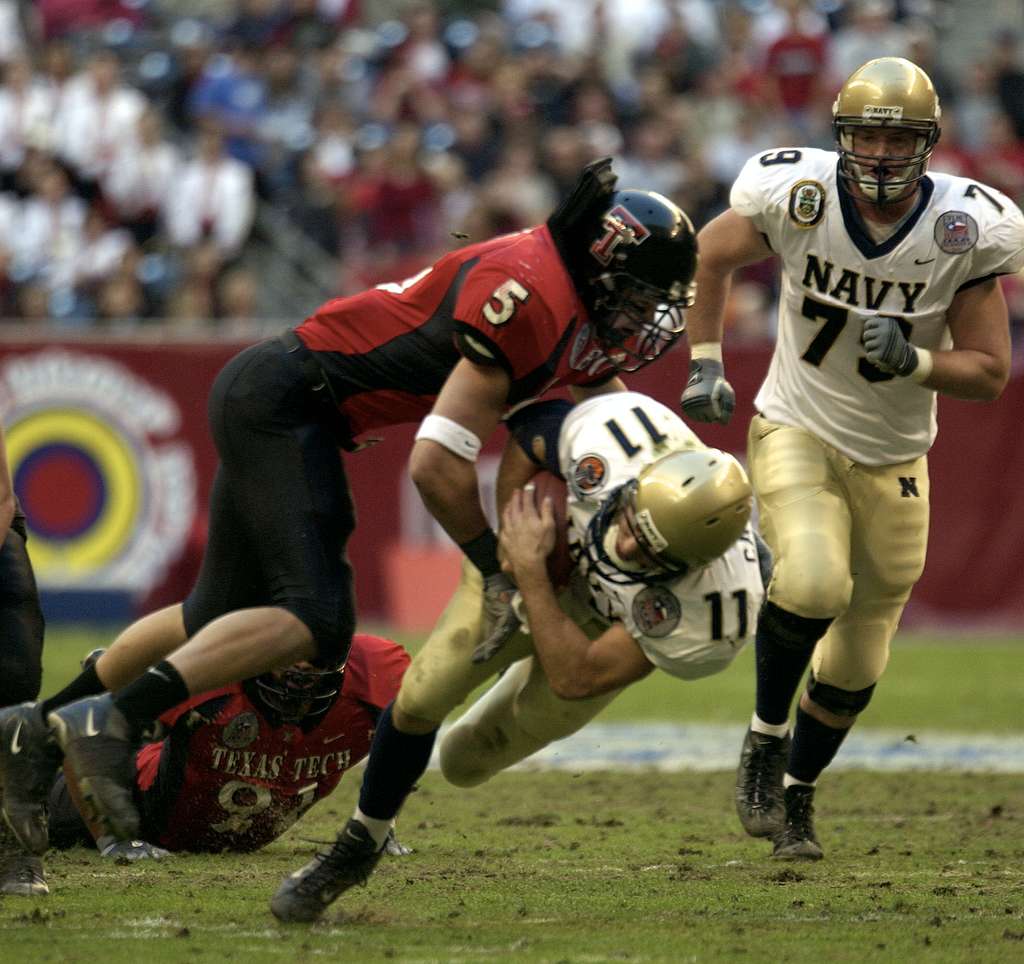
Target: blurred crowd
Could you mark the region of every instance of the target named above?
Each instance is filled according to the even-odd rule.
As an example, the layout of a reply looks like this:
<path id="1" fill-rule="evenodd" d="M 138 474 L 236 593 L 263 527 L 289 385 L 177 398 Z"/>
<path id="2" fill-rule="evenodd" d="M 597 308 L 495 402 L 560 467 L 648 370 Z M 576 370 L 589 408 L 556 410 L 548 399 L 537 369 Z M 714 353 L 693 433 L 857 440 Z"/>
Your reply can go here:
<path id="1" fill-rule="evenodd" d="M 622 185 L 655 189 L 683 205 L 698 226 L 725 206 L 730 184 L 747 156 L 765 148 L 798 144 L 831 147 L 830 104 L 840 83 L 861 62 L 887 53 L 908 56 L 930 72 L 942 98 L 944 130 L 931 167 L 978 178 L 1024 201 L 1024 70 L 1018 36 L 1002 30 L 977 62 L 947 68 L 938 44 L 957 24 L 956 3 L 934 0 L 498 0 L 489 3 L 307 0 L 0 0 L 0 318 L 23 321 L 53 319 L 68 326 L 128 325 L 166 317 L 183 327 L 209 327 L 269 313 L 256 251 L 302 260 L 276 228 L 282 215 L 308 252 L 332 267 L 324 298 L 411 275 L 451 246 L 539 223 L 589 159 L 613 154 Z M 773 270 L 755 266 L 734 287 L 728 314 L 735 338 L 771 336 Z M 1015 320 L 1024 323 L 1024 293 L 1012 281 L 1007 285 Z"/>

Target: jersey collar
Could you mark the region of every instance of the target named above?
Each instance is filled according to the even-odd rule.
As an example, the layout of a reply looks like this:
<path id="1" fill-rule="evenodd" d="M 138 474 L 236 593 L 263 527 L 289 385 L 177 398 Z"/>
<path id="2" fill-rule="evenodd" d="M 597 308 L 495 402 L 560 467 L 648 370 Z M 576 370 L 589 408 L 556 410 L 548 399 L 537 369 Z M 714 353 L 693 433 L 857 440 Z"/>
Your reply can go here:
<path id="1" fill-rule="evenodd" d="M 894 233 L 880 243 L 876 243 L 868 232 L 849 191 L 844 187 L 837 171 L 838 192 L 844 224 L 848 235 L 860 252 L 865 258 L 872 259 L 888 254 L 898 246 L 917 224 L 928 205 L 934 190 L 934 182 L 926 175 L 920 180 L 920 193 L 918 201 L 910 215 Z"/>

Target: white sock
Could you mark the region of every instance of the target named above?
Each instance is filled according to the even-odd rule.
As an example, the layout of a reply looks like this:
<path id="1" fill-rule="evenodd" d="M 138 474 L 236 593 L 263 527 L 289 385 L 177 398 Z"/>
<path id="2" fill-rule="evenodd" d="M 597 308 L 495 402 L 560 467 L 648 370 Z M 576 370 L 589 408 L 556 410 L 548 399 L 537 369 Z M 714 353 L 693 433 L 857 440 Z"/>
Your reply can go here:
<path id="1" fill-rule="evenodd" d="M 751 728 L 754 732 L 779 738 L 785 737 L 789 731 L 789 725 L 788 720 L 781 724 L 769 724 L 760 719 L 756 713 L 752 714 Z"/>
<path id="2" fill-rule="evenodd" d="M 814 787 L 817 782 L 807 782 L 798 780 L 790 775 L 789 773 L 785 773 L 783 780 L 783 787 L 787 788 L 791 786 L 803 786 Z"/>
<path id="3" fill-rule="evenodd" d="M 365 826 L 377 845 L 378 849 L 383 847 L 389 832 L 393 824 L 393 819 L 379 819 L 368 816 L 357 807 L 352 817 Z"/>

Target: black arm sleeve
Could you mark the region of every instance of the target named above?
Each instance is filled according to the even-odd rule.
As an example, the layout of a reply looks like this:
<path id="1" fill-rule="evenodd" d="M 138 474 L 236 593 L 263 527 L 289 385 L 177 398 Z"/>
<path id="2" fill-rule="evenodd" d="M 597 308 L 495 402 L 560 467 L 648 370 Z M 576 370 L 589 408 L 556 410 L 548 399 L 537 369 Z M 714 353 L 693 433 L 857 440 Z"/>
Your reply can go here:
<path id="1" fill-rule="evenodd" d="M 558 443 L 561 427 L 568 413 L 573 407 L 572 403 L 564 399 L 551 399 L 532 403 L 516 410 L 507 419 L 507 428 L 527 457 L 541 468 L 546 469 L 561 478 L 561 474 L 558 462 Z M 544 461 L 536 459 L 534 441 L 539 436 L 543 441 Z"/>

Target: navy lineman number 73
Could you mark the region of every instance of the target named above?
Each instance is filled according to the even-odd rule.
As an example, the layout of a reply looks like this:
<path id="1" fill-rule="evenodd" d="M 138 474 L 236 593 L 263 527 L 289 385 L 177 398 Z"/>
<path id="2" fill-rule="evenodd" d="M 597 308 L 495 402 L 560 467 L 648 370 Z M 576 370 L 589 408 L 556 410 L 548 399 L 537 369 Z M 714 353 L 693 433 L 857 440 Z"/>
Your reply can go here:
<path id="1" fill-rule="evenodd" d="M 805 296 L 801 308 L 802 316 L 812 321 L 824 320 L 825 324 L 817 333 L 802 356 L 802 360 L 816 367 L 820 366 L 826 355 L 838 338 L 848 320 L 848 310 L 842 307 L 819 302 L 809 296 Z M 861 356 L 858 360 L 857 370 L 860 375 L 868 381 L 874 383 L 892 380 L 894 376 L 883 371 Z M 895 318 L 905 338 L 910 339 L 913 325 L 904 318 L 896 316 L 886 316 Z"/>

